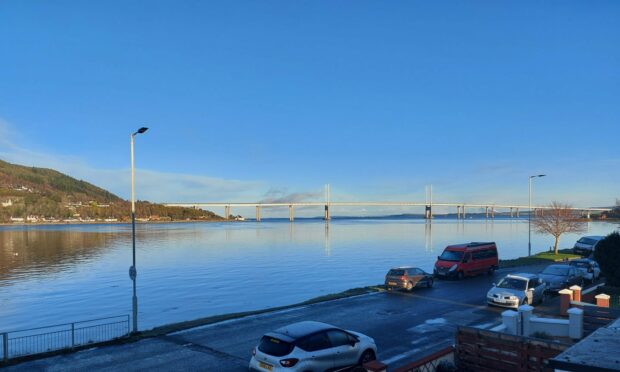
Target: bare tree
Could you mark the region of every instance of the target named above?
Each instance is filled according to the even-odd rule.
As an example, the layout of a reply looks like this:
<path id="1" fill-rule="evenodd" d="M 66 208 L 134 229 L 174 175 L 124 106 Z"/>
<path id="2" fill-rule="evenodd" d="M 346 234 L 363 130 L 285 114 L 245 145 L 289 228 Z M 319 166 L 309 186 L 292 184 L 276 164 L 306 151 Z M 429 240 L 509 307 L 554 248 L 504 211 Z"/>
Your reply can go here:
<path id="1" fill-rule="evenodd" d="M 554 249 L 556 256 L 558 253 L 558 248 L 560 236 L 565 233 L 575 233 L 585 231 L 585 223 L 579 220 L 579 216 L 576 211 L 572 210 L 570 205 L 561 203 L 554 201 L 549 205 L 549 209 L 545 210 L 541 215 L 532 220 L 535 230 L 540 233 L 546 233 L 552 235 L 555 239 Z"/>

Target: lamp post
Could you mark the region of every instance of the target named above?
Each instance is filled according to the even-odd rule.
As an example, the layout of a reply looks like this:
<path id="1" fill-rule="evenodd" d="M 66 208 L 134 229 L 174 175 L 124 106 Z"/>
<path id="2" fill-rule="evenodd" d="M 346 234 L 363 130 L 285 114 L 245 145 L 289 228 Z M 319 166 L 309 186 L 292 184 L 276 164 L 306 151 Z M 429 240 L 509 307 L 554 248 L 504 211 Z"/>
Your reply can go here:
<path id="1" fill-rule="evenodd" d="M 130 137 L 131 159 L 131 207 L 132 229 L 132 265 L 129 270 L 129 274 L 133 284 L 132 311 L 133 333 L 138 332 L 138 322 L 137 318 L 138 312 L 138 305 L 136 285 L 136 278 L 137 274 L 136 265 L 136 244 L 135 221 L 135 198 L 134 175 L 134 137 L 138 134 L 144 133 L 149 129 L 146 127 L 141 127 L 136 132 L 132 133 Z"/>
<path id="2" fill-rule="evenodd" d="M 534 178 L 543 177 L 547 175 L 541 174 L 537 175 L 529 176 L 529 189 L 528 220 L 528 256 L 531 256 L 531 214 L 532 210 L 531 206 L 532 196 L 532 179 Z"/>

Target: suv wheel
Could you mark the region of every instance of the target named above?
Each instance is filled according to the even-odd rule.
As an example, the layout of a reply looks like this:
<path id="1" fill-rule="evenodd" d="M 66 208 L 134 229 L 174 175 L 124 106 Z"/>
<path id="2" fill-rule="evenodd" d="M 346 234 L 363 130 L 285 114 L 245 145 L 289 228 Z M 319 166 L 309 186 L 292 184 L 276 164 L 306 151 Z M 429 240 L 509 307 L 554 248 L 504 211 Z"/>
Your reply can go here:
<path id="1" fill-rule="evenodd" d="M 372 361 L 376 359 L 375 355 L 373 351 L 369 349 L 369 350 L 364 351 L 364 352 L 360 357 L 358 365 L 362 365 L 365 363 Z"/>

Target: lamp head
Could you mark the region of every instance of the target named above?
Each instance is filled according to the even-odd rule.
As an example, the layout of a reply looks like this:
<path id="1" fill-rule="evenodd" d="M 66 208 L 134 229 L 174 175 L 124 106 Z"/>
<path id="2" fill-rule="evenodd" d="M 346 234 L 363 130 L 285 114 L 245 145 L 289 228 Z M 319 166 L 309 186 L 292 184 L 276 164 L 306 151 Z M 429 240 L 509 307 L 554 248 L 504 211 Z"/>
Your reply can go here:
<path id="1" fill-rule="evenodd" d="M 145 127 L 142 127 L 138 129 L 133 135 L 145 133 L 149 128 Z"/>

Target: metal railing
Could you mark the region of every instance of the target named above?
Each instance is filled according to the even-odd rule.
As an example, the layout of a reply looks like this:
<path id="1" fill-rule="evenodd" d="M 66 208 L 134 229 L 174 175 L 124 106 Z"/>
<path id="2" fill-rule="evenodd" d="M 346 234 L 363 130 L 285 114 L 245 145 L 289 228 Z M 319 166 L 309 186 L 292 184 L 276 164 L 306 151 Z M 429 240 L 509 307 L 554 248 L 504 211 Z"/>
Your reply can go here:
<path id="1" fill-rule="evenodd" d="M 109 317 L 43 327 L 0 333 L 0 343 L 3 351 L 2 356 L 4 361 L 14 358 L 72 348 L 76 347 L 104 342 L 128 336 L 130 332 L 129 315 Z"/>

